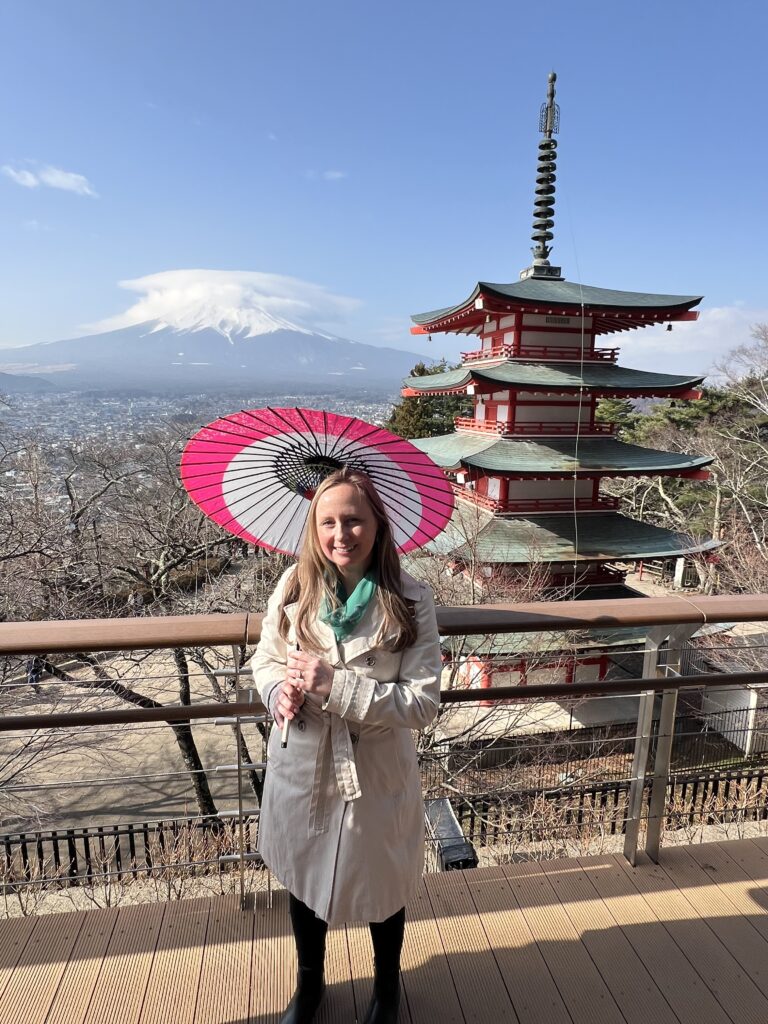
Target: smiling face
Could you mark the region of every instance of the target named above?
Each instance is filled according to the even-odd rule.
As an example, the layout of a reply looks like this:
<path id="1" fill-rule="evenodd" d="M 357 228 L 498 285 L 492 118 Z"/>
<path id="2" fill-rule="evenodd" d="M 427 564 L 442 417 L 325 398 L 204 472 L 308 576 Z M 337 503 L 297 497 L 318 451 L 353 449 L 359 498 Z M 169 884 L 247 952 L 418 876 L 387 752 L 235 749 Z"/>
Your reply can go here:
<path id="1" fill-rule="evenodd" d="M 368 500 L 353 484 L 341 483 L 331 487 L 319 496 L 315 509 L 315 525 L 320 549 L 324 557 L 336 567 L 344 582 L 349 595 L 365 574 L 371 563 L 373 549 L 377 539 L 378 523 Z"/>

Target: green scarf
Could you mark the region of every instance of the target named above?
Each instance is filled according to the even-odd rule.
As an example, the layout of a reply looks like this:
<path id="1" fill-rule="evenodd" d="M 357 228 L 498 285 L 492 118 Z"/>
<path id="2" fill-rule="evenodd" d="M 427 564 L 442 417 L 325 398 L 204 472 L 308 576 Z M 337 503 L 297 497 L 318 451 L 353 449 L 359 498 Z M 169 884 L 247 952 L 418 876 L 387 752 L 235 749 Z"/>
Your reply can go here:
<path id="1" fill-rule="evenodd" d="M 375 571 L 369 571 L 357 585 L 351 594 L 347 597 L 342 581 L 338 581 L 336 591 L 337 597 L 340 602 L 339 606 L 332 609 L 326 597 L 323 601 L 319 614 L 320 620 L 331 627 L 338 642 L 343 642 L 350 636 L 363 616 L 370 602 L 376 593 L 377 581 Z"/>

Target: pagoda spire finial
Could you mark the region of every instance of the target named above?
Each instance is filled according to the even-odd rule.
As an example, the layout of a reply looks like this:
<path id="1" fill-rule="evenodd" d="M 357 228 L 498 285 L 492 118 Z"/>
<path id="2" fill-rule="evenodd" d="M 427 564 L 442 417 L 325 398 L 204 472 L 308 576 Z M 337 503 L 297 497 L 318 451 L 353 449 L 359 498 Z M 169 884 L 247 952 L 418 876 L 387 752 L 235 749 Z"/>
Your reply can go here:
<path id="1" fill-rule="evenodd" d="M 555 84 L 557 77 L 554 71 L 548 75 L 547 99 L 540 109 L 539 130 L 544 137 L 539 141 L 534 208 L 533 233 L 531 237 L 536 244 L 532 249 L 533 265 L 520 273 L 520 277 L 524 279 L 530 277 L 545 277 L 551 279 L 562 279 L 560 268 L 551 266 L 548 258 L 552 248 L 550 244 L 553 238 L 555 193 L 557 141 L 552 137 L 559 131 L 559 107 L 555 100 Z"/>

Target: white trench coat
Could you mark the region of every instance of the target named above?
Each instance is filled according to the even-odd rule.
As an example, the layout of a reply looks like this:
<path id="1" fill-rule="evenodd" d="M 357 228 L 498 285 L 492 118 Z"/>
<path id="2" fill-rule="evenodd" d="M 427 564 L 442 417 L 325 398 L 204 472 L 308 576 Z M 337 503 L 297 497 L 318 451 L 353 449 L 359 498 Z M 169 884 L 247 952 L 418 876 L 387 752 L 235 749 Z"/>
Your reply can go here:
<path id="1" fill-rule="evenodd" d="M 402 573 L 403 595 L 414 603 L 418 633 L 415 645 L 396 653 L 373 647 L 382 616 L 374 598 L 350 639 L 338 644 L 330 627 L 318 620 L 315 627 L 334 671 L 332 689 L 323 709 L 323 700 L 310 694 L 291 724 L 287 749 L 280 748 L 280 729 L 271 732 L 257 848 L 278 880 L 320 917 L 332 924 L 348 921 L 382 921 L 404 906 L 414 894 L 423 870 L 424 838 L 423 800 L 412 730 L 422 729 L 432 721 L 438 711 L 441 663 L 433 596 L 428 588 Z M 275 688 L 284 680 L 288 645 L 278 634 L 278 608 L 290 569 L 283 576 L 269 602 L 258 647 L 251 663 L 255 683 L 267 708 Z M 297 606 L 288 605 L 285 610 L 290 622 Z M 289 644 L 295 639 L 291 625 Z"/>

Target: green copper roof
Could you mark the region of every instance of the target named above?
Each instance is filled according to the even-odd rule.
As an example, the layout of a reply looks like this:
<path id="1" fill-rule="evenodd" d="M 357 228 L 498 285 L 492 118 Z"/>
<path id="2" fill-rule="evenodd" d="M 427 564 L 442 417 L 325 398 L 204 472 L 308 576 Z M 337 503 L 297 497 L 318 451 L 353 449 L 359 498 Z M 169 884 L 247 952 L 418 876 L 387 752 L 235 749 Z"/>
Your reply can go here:
<path id="1" fill-rule="evenodd" d="M 480 294 L 493 295 L 519 303 L 543 303 L 561 307 L 571 305 L 581 309 L 582 303 L 586 307 L 585 312 L 596 309 L 646 309 L 679 310 L 689 308 L 699 303 L 703 297 L 660 294 L 607 289 L 566 281 L 529 278 L 521 281 L 506 284 L 479 282 L 469 297 L 457 305 L 414 315 L 411 319 L 417 324 L 422 325 L 434 322 L 461 310 L 473 302 Z"/>
<path id="2" fill-rule="evenodd" d="M 718 546 L 716 541 L 697 543 L 688 536 L 627 518 L 617 513 L 593 513 L 499 518 L 467 501 L 460 500 L 450 524 L 428 547 L 436 553 L 487 564 L 509 563 L 635 560 L 679 556 L 708 550 Z"/>
<path id="3" fill-rule="evenodd" d="M 659 392 L 693 387 L 703 381 L 703 375 L 691 377 L 637 370 L 610 363 L 595 363 L 563 362 L 553 363 L 506 360 L 498 363 L 480 364 L 439 373 L 407 378 L 403 381 L 404 387 L 427 393 L 462 388 L 472 380 L 489 384 L 498 384 L 508 388 L 547 391 L 573 390 L 580 388 L 602 392 L 617 392 L 634 391 L 652 394 Z"/>
<path id="4" fill-rule="evenodd" d="M 622 442 L 614 438 L 551 438 L 544 440 L 518 439 L 500 439 L 492 435 L 456 433 L 412 441 L 444 469 L 456 469 L 461 466 L 474 467 L 491 472 L 516 474 L 621 472 L 650 473 L 699 468 L 712 463 L 712 458 L 685 455 L 646 448 Z"/>

